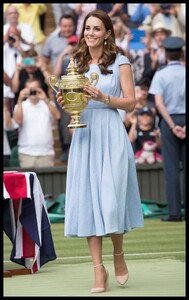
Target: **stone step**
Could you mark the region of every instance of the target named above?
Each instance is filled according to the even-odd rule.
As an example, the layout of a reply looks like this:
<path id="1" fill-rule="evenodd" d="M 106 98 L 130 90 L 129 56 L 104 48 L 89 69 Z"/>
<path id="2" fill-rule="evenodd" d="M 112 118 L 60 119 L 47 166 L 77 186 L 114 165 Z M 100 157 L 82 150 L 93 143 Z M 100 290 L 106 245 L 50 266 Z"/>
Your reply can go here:
<path id="1" fill-rule="evenodd" d="M 53 13 L 52 6 L 51 4 L 47 4 L 46 2 L 47 10 L 45 17 L 45 35 L 47 36 L 54 31 L 56 26 L 55 25 L 54 15 Z"/>

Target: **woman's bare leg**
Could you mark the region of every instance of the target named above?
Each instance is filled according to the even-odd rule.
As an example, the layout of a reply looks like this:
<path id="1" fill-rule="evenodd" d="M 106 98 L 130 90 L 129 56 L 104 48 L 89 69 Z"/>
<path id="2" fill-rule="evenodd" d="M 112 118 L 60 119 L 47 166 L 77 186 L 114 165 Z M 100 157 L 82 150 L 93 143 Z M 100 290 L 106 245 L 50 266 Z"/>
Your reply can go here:
<path id="1" fill-rule="evenodd" d="M 107 276 L 107 274 L 104 267 L 100 265 L 103 265 L 102 254 L 102 237 L 100 237 L 92 236 L 87 238 L 88 243 L 89 247 L 90 253 L 91 254 L 94 268 L 94 272 L 95 278 L 94 288 L 105 288 L 105 283 Z M 97 267 L 94 266 L 99 266 Z"/>
<path id="2" fill-rule="evenodd" d="M 111 237 L 113 245 L 113 253 L 115 254 L 114 257 L 114 261 L 115 273 L 117 276 L 121 276 L 126 274 L 128 271 L 127 266 L 124 259 L 123 242 L 123 234 L 111 234 Z M 117 254 L 119 255 L 116 255 Z"/>

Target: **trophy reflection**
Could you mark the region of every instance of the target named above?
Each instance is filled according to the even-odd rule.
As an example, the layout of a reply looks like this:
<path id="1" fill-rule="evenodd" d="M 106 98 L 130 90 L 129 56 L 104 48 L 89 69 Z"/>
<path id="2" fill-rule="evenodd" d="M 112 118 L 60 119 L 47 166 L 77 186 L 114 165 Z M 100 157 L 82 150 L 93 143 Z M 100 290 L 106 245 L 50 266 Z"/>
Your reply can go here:
<path id="1" fill-rule="evenodd" d="M 91 77 L 91 81 L 83 75 L 78 73 L 78 68 L 76 64 L 75 65 L 74 60 L 71 56 L 67 71 L 67 75 L 61 77 L 59 81 L 55 75 L 51 75 L 49 79 L 49 83 L 51 88 L 57 93 L 59 89 L 64 100 L 65 111 L 70 114 L 73 122 L 67 126 L 70 128 L 82 128 L 88 126 L 85 124 L 80 122 L 80 116 L 81 112 L 85 109 L 88 103 L 88 99 L 85 95 L 83 91 L 84 86 L 86 82 L 91 82 L 95 81 L 95 86 L 98 81 L 98 73 L 92 73 L 90 77 Z"/>

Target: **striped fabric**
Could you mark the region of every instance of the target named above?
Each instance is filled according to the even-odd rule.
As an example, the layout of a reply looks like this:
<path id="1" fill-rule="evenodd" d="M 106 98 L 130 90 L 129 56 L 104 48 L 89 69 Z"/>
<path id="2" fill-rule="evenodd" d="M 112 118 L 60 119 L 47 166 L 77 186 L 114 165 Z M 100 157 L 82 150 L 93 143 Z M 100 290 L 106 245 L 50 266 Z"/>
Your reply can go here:
<path id="1" fill-rule="evenodd" d="M 3 211 L 3 224 L 5 232 L 11 241 L 13 245 L 12 251 L 10 256 L 10 260 L 31 269 L 32 274 L 33 273 L 37 272 L 41 266 L 48 262 L 56 259 L 56 255 L 50 228 L 50 222 L 43 193 L 38 179 L 36 173 L 32 172 L 11 172 L 4 172 L 3 181 L 4 202 Z"/>

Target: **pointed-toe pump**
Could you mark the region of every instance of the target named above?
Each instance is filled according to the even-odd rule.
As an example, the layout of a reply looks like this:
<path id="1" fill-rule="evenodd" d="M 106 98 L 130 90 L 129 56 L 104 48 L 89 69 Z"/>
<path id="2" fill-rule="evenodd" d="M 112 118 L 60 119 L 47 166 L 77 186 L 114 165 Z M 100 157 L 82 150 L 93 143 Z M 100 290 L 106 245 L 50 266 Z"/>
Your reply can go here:
<path id="1" fill-rule="evenodd" d="M 97 264 L 99 265 L 95 265 L 94 268 L 100 267 L 102 266 L 105 270 L 106 273 L 105 286 L 104 288 L 99 287 L 93 288 L 91 289 L 91 293 L 100 293 L 105 292 L 109 290 L 109 274 L 107 270 L 105 268 L 103 264 Z"/>
<path id="2" fill-rule="evenodd" d="M 119 276 L 121 275 L 117 276 L 119 275 L 115 275 L 117 282 L 121 285 L 125 285 L 128 280 L 129 276 L 129 273 L 126 273 L 126 274 Z M 123 250 L 122 252 L 118 254 L 114 253 L 114 256 L 119 256 L 124 255 L 124 254 Z"/>

